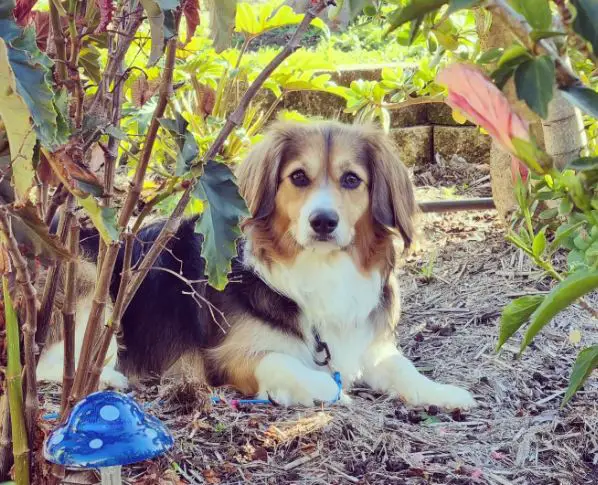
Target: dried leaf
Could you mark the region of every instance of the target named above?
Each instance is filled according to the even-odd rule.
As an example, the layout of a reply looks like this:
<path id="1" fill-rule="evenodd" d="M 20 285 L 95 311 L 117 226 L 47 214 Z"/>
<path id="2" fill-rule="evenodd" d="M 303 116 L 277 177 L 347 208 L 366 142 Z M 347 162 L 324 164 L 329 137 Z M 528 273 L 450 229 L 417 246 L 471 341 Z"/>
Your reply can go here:
<path id="1" fill-rule="evenodd" d="M 37 2 L 37 0 L 16 0 L 16 4 L 13 10 L 13 15 L 18 25 L 23 26 L 27 25 L 32 16 L 31 12 L 33 8 Z"/>
<path id="2" fill-rule="evenodd" d="M 140 107 L 144 105 L 151 97 L 155 95 L 159 87 L 159 80 L 148 81 L 145 75 L 140 75 L 132 84 L 131 91 L 131 95 L 134 106 Z"/>
<path id="3" fill-rule="evenodd" d="M 185 44 L 190 42 L 197 28 L 200 23 L 199 6 L 199 0 L 185 0 L 183 11 L 186 20 L 187 28 L 187 34 Z"/>

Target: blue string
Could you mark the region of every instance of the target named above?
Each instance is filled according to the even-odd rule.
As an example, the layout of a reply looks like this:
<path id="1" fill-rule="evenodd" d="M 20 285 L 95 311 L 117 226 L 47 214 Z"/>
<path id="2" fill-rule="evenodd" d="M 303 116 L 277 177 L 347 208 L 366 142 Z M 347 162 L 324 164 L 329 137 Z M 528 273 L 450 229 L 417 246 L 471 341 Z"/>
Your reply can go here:
<path id="1" fill-rule="evenodd" d="M 211 400 L 213 404 L 224 402 L 230 402 L 233 406 L 244 405 L 269 405 L 273 403 L 268 399 L 232 399 L 227 401 L 218 396 L 212 396 Z M 337 371 L 333 373 L 333 378 L 338 387 L 337 393 L 334 399 L 328 402 L 330 404 L 336 404 L 340 399 L 342 391 L 342 381 L 340 373 Z M 54 420 L 59 418 L 60 414 L 56 412 L 43 414 L 43 420 Z M 143 407 L 147 409 L 151 406 L 151 403 L 144 403 Z M 127 394 L 132 397 L 133 393 Z"/>

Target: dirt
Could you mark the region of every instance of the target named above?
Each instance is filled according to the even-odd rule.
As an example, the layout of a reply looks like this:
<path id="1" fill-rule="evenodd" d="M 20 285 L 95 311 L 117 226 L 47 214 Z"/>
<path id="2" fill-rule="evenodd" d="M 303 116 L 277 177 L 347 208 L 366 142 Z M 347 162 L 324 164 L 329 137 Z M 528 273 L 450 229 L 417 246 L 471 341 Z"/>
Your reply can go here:
<path id="1" fill-rule="evenodd" d="M 226 404 L 211 405 L 208 392 L 171 383 L 135 390 L 135 397 L 168 425 L 176 439 L 175 448 L 159 461 L 126 468 L 129 483 L 290 484 L 589 484 L 598 482 L 598 383 L 592 378 L 568 406 L 559 409 L 574 358 L 580 347 L 598 342 L 597 324 L 577 305 L 560 314 L 519 360 L 517 337 L 496 354 L 497 324 L 502 307 L 516 296 L 548 292 L 552 283 L 532 267 L 522 254 L 505 243 L 503 228 L 492 211 L 427 215 L 421 221 L 422 243 L 399 271 L 403 294 L 403 313 L 397 337 L 404 352 L 431 378 L 471 389 L 480 405 L 470 412 L 448 412 L 432 408 L 412 408 L 367 389 L 354 389 L 352 405 L 305 409 L 264 406 L 233 407 Z M 429 199 L 446 197 L 446 190 L 419 188 L 417 197 Z M 46 409 L 53 410 L 58 400 L 58 389 L 46 391 Z M 573 330 L 581 331 L 582 341 L 574 345 L 568 338 Z M 217 391 L 226 398 L 236 397 L 231 391 Z M 589 297 L 590 304 L 598 305 L 598 297 Z"/>

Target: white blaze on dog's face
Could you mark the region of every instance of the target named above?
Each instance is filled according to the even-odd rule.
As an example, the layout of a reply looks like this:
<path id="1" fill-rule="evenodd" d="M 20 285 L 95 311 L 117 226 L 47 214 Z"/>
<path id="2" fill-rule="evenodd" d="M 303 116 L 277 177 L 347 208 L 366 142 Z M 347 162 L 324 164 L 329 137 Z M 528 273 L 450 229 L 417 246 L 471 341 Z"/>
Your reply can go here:
<path id="1" fill-rule="evenodd" d="M 322 137 L 310 137 L 305 149 L 286 161 L 281 169 L 275 203 L 276 211 L 289 221 L 288 230 L 296 242 L 303 248 L 316 248 L 323 251 L 347 247 L 354 241 L 357 223 L 367 212 L 369 205 L 369 176 L 364 162 L 357 159 L 355 151 L 341 144 L 342 140 L 333 138 L 326 140 Z"/>
<path id="2" fill-rule="evenodd" d="M 291 262 L 302 250 L 315 250 L 327 253 L 344 250 L 353 255 L 359 267 L 365 271 L 389 263 L 390 233 L 396 231 L 402 236 L 406 246 L 410 244 L 413 234 L 413 218 L 415 207 L 413 189 L 404 166 L 396 155 L 396 150 L 386 135 L 370 127 L 346 125 L 335 122 L 311 123 L 275 123 L 240 166 L 237 174 L 240 189 L 253 216 L 244 223 L 244 229 L 252 244 L 252 251 L 263 261 Z"/>

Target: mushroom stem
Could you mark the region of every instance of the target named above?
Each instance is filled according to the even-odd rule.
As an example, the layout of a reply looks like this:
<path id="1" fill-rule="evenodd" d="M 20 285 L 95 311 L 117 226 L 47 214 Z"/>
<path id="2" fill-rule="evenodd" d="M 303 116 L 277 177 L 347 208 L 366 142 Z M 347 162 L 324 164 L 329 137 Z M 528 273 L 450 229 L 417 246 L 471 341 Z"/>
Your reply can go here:
<path id="1" fill-rule="evenodd" d="M 104 467 L 100 468 L 101 478 L 101 485 L 122 485 L 121 470 L 122 467 L 119 465 L 114 466 Z"/>

